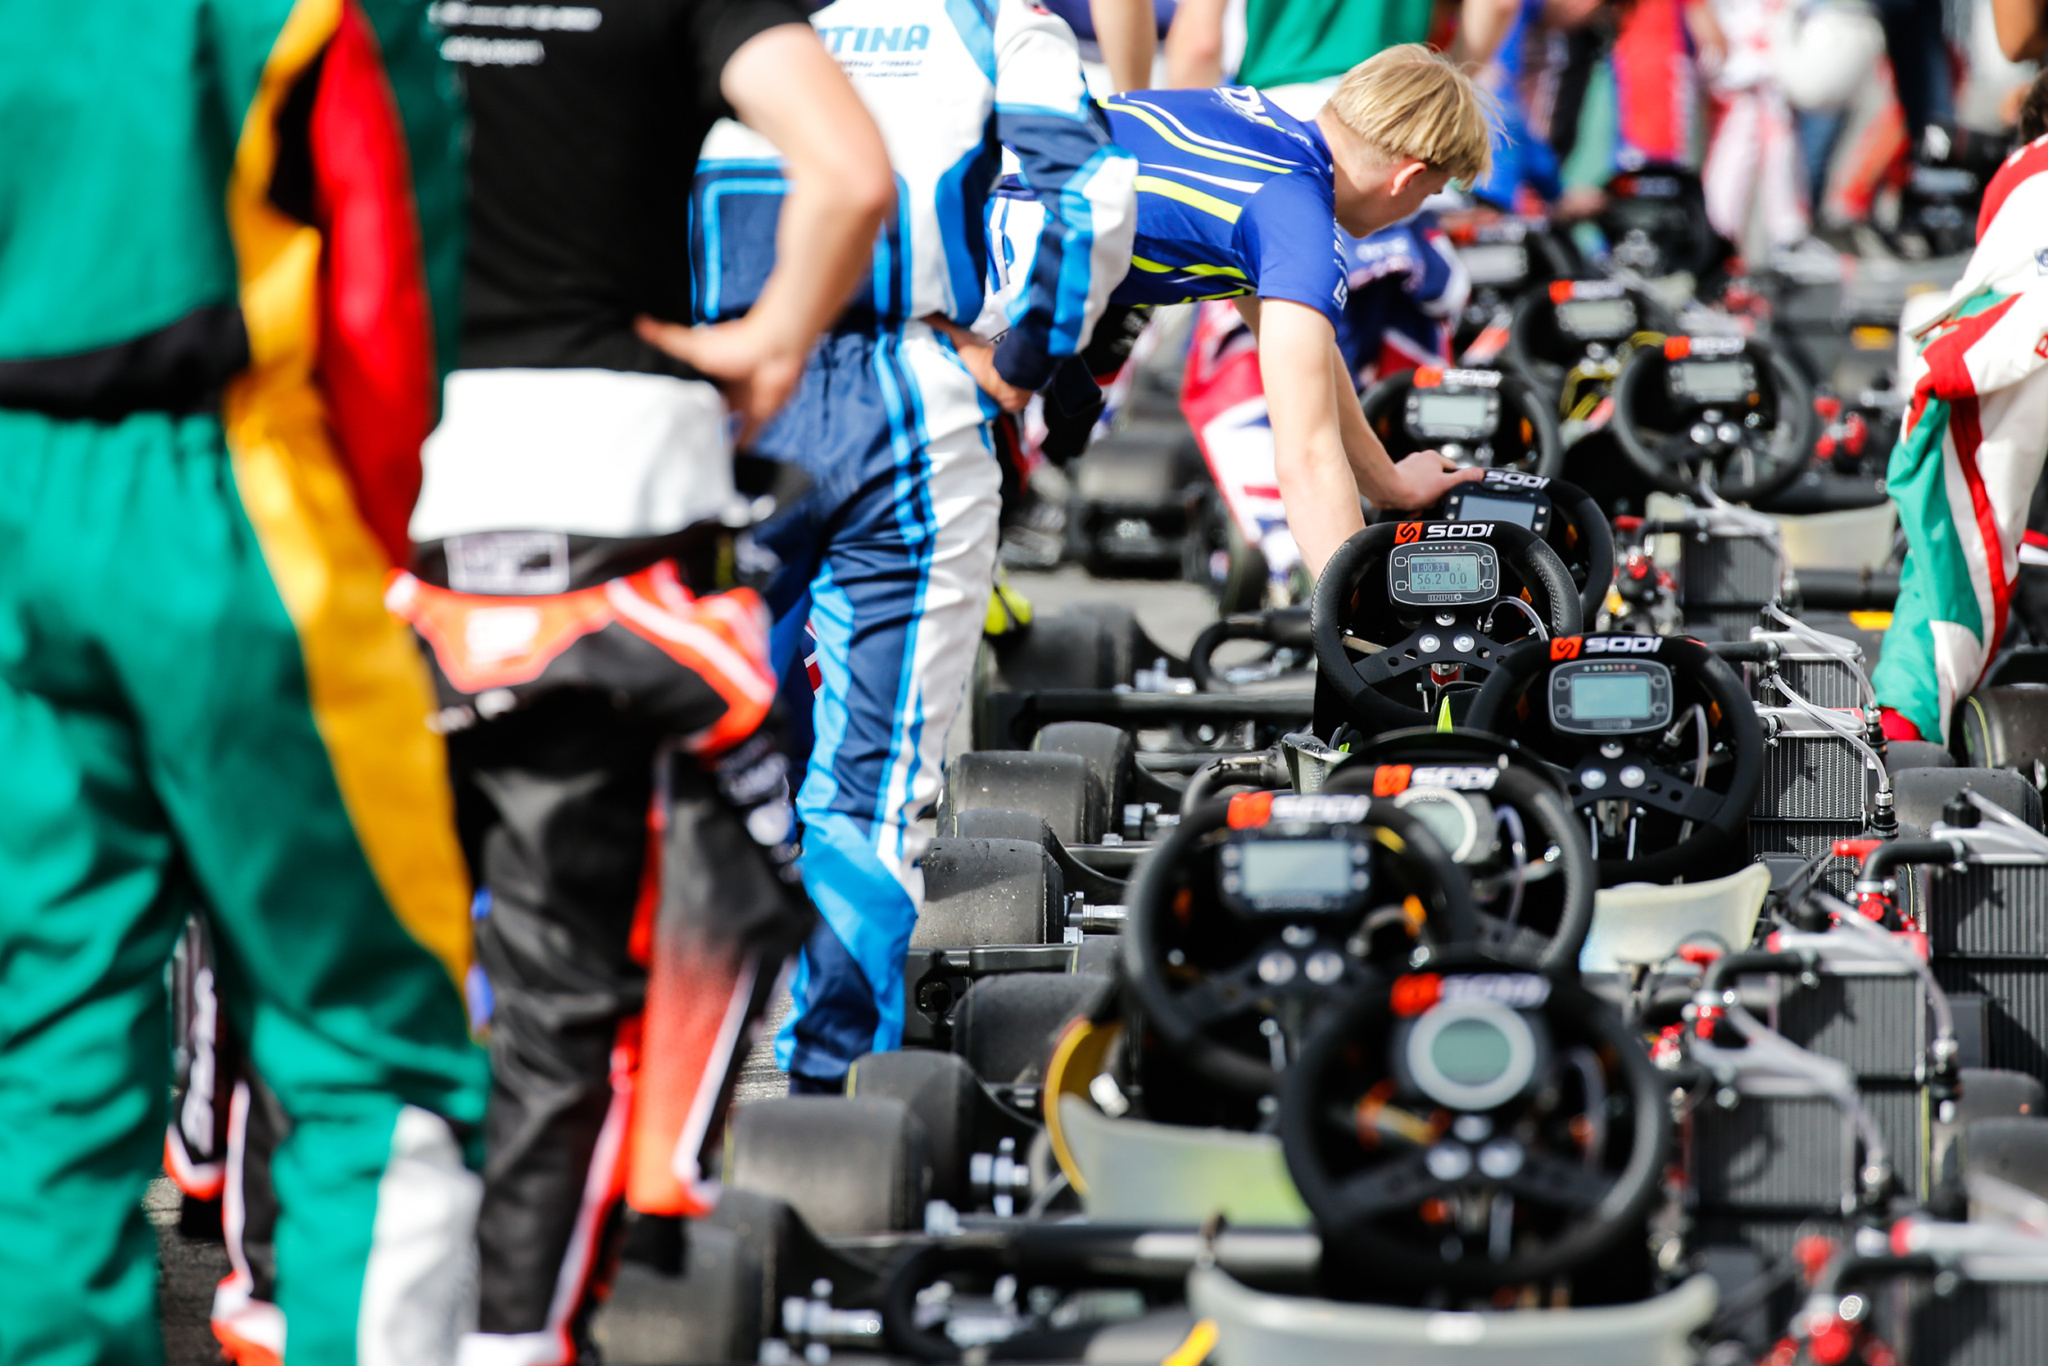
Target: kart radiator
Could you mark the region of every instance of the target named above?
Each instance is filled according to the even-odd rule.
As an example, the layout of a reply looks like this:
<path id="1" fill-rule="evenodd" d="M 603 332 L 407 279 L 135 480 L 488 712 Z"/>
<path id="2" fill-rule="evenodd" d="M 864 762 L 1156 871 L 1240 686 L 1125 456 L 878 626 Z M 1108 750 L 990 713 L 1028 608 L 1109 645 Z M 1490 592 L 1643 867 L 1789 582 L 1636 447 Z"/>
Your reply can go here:
<path id="1" fill-rule="evenodd" d="M 1692 533 L 1680 536 L 1679 601 L 1687 626 L 1696 628 L 1704 624 L 1718 628 L 1731 639 L 1746 639 L 1752 627 L 1763 624 L 1762 607 L 1778 599 L 1780 574 L 1776 550 L 1769 542 L 1758 536 Z"/>
<path id="2" fill-rule="evenodd" d="M 1851 1121 L 1829 1097 L 1809 1094 L 1743 1094 L 1731 1110 L 1710 1098 L 1698 1106 L 1691 1116 L 1688 1139 L 1691 1195 L 1701 1213 L 1771 1212 L 1785 1217 L 1838 1215 L 1854 1197 L 1859 1145 Z M 1886 1139 L 1895 1176 L 1903 1190 L 1917 1193 L 1922 1188 L 1924 1093 L 1913 1083 L 1863 1081 L 1858 1090 Z"/>
<path id="3" fill-rule="evenodd" d="M 2037 1281 L 1965 1281 L 1945 1295 L 1925 1285 L 1916 1287 L 1907 1358 L 1914 1366 L 2018 1366 L 2022 1363 L 2048 1362 L 2048 1283 Z"/>
<path id="4" fill-rule="evenodd" d="M 1745 670 L 1755 701 L 1768 706 L 1782 704 L 1783 698 L 1777 687 L 1778 681 L 1812 705 L 1827 708 L 1859 708 L 1868 704 L 1867 686 L 1862 669 L 1863 653 L 1857 642 L 1833 636 L 1841 651 L 1855 660 L 1853 665 L 1837 655 L 1820 649 L 1809 640 L 1791 631 L 1753 632 L 1752 639 L 1776 644 L 1778 653 L 1772 664 L 1748 664 Z"/>
<path id="5" fill-rule="evenodd" d="M 1776 997 L 1764 1020 L 1793 1043 L 1843 1063 L 1864 1080 L 1910 1082 L 1919 1078 L 1928 1043 L 1928 1005 L 1922 980 L 1909 970 L 1881 964 L 1838 965 L 1823 963 L 1816 968 L 1816 983 L 1809 987 L 1793 974 L 1775 976 L 1776 990 L 1771 990 L 1772 977 L 1744 978 L 1745 983 L 1763 984 L 1766 997 Z"/>
<path id="6" fill-rule="evenodd" d="M 1772 737 L 1765 744 L 1763 774 L 1751 815 L 1766 820 L 1814 822 L 1863 822 L 1875 781 L 1863 754 L 1848 739 L 1835 736 L 1792 733 Z M 1816 730 L 1820 724 L 1790 709 L 1760 708 L 1764 716 L 1781 718 L 1788 730 Z"/>
<path id="7" fill-rule="evenodd" d="M 1929 869 L 1925 905 L 1931 952 L 1938 957 L 2014 958 L 2038 960 L 2048 952 L 2048 864 L 1972 864 L 1960 873 L 1941 866 Z"/>
<path id="8" fill-rule="evenodd" d="M 1983 1047 L 1980 1066 L 2017 1070 L 2037 1076 L 2048 1075 L 2048 958 L 2038 957 L 2032 960 L 1946 957 L 1936 953 L 1931 964 L 1938 982 L 1952 997 L 1967 992 L 1988 998 L 1983 1015 Z"/>

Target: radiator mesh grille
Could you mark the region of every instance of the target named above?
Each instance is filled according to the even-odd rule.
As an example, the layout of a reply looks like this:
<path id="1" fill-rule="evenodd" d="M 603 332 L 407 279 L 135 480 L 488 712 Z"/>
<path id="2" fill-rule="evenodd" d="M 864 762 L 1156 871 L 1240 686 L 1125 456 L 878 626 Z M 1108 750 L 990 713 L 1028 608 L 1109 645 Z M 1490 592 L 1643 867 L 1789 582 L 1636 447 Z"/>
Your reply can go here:
<path id="1" fill-rule="evenodd" d="M 1930 870 L 1927 901 L 1931 951 L 1938 956 L 2037 958 L 2048 952 L 2048 866 L 1972 865 L 1960 874 L 1944 867 Z"/>
<path id="2" fill-rule="evenodd" d="M 1777 673 L 1793 691 L 1810 703 L 1825 708 L 1859 708 L 1866 704 L 1861 674 L 1838 660 L 1824 659 L 1780 658 Z M 1768 704 L 1776 704 L 1780 697 L 1775 689 L 1767 685 L 1760 675 L 1756 695 L 1758 700 Z"/>
<path id="3" fill-rule="evenodd" d="M 1989 998 L 1985 1014 L 1984 1066 L 2022 1071 L 2037 1076 L 2048 1076 L 2048 961 L 1936 958 L 1932 964 L 1938 982 L 1950 993 L 1978 993 Z"/>
<path id="4" fill-rule="evenodd" d="M 1923 1289 L 1917 1295 L 1911 1318 L 1910 1360 L 1917 1366 L 2018 1366 L 2022 1363 L 2048 1362 L 2048 1284 L 2036 1282 L 1964 1282 L 1952 1295 L 1940 1296 Z"/>
<path id="5" fill-rule="evenodd" d="M 1686 536 L 1681 539 L 1680 568 L 1681 604 L 1688 609 L 1711 605 L 1746 605 L 1759 607 L 1776 599 L 1779 588 L 1778 559 L 1769 544 L 1756 536 Z"/>
<path id="6" fill-rule="evenodd" d="M 1753 1210 L 1839 1212 L 1844 1196 L 1853 1196 L 1856 1153 L 1853 1126 L 1838 1106 L 1824 1097 L 1744 1097 L 1732 1111 L 1709 1101 L 1699 1106 L 1692 1115 L 1690 1141 L 1693 1194 L 1701 1211 Z M 1862 1094 L 1890 1148 L 1893 1167 L 1904 1190 L 1919 1191 L 1921 1180 L 1921 1091 L 1912 1085 L 1864 1084 Z"/>
<path id="7" fill-rule="evenodd" d="M 1898 975 L 1858 975 L 1823 972 L 1814 987 L 1803 986 L 1792 974 L 1782 977 L 1773 1027 L 1793 1042 L 1819 1054 L 1839 1060 L 1863 1079 L 1913 1080 L 1924 1055 L 1925 991 L 1918 977 Z"/>
<path id="8" fill-rule="evenodd" d="M 1763 774 L 1751 815 L 1765 819 L 1822 820 L 1863 820 L 1873 780 L 1863 755 L 1848 740 L 1834 737 L 1784 737 L 1765 744 Z"/>

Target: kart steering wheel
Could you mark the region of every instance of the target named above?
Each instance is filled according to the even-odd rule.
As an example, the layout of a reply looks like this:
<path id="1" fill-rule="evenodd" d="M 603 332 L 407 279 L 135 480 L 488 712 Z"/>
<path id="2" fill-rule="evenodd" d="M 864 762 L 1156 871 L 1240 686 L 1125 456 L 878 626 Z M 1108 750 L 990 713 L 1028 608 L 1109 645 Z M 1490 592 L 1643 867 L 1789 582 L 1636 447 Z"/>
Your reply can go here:
<path id="1" fill-rule="evenodd" d="M 1522 645 L 1505 656 L 1473 702 L 1467 723 L 1516 743 L 1555 769 L 1575 810 L 1586 820 L 1602 887 L 1633 880 L 1666 883 L 1681 877 L 1698 878 L 1739 844 L 1763 771 L 1763 739 L 1755 708 L 1734 670 L 1701 643 L 1687 638 L 1616 634 L 1561 637 Z"/>
<path id="2" fill-rule="evenodd" d="M 1432 955 L 1424 968 L 1372 981 L 1315 1031 L 1282 1086 L 1280 1134 L 1287 1167 L 1325 1242 L 1325 1281 L 1437 1286 L 1473 1291 L 1548 1279 L 1583 1265 L 1639 1225 L 1658 1188 L 1671 1143 L 1668 1086 L 1618 1012 L 1573 981 L 1456 951 Z"/>
<path id="3" fill-rule="evenodd" d="M 1458 485 L 1431 511 L 1434 519 L 1457 522 L 1492 519 L 1511 521 L 1536 533 L 1559 555 L 1579 588 L 1583 621 L 1594 621 L 1614 580 L 1616 556 L 1612 526 L 1604 510 L 1582 487 L 1562 480 L 1510 470 L 1493 469 L 1475 484 Z M 1375 521 L 1399 521 L 1404 514 L 1381 512 Z"/>
<path id="4" fill-rule="evenodd" d="M 1185 815 L 1140 865 L 1130 886 L 1121 943 L 1124 974 L 1146 1029 L 1204 1082 L 1244 1095 L 1270 1095 L 1278 1085 L 1277 1061 L 1294 1057 L 1312 1021 L 1366 977 L 1375 961 L 1403 962 L 1417 942 L 1437 947 L 1471 942 L 1476 926 L 1470 881 L 1416 814 L 1368 797 L 1244 793 Z"/>
<path id="5" fill-rule="evenodd" d="M 1650 337 L 1660 340 L 1678 325 L 1669 310 L 1648 294 L 1613 281 L 1555 281 L 1546 289 L 1525 293 L 1515 305 L 1502 358 L 1503 365 L 1528 379 L 1538 392 L 1548 394 L 1562 416 L 1569 416 L 1590 395 L 1603 394 L 1618 371 L 1618 363 Z M 1575 374 L 1580 378 L 1567 394 L 1567 378 Z"/>
<path id="6" fill-rule="evenodd" d="M 1551 402 L 1519 375 L 1493 369 L 1450 369 L 1428 366 L 1394 375 L 1373 386 L 1361 401 L 1364 416 L 1394 461 L 1419 451 L 1434 450 L 1460 466 L 1510 470 L 1531 475 L 1553 475 L 1563 467 L 1564 451 Z"/>
<path id="7" fill-rule="evenodd" d="M 1469 692 L 1498 666 L 1505 647 L 1529 636 L 1574 635 L 1583 621 L 1579 590 L 1560 558 L 1537 535 L 1508 521 L 1454 523 L 1394 522 L 1369 525 L 1339 548 L 1317 582 L 1311 608 L 1311 631 L 1318 667 L 1316 721 L 1321 732 L 1346 719 L 1373 733 L 1410 727 L 1433 719 L 1443 697 Z"/>
<path id="8" fill-rule="evenodd" d="M 1639 347 L 1629 358 L 1615 384 L 1614 430 L 1623 453 L 1648 480 L 1666 493 L 1691 494 L 1704 478 L 1729 502 L 1753 502 L 1786 487 L 1807 467 L 1814 445 L 1817 421 L 1811 386 L 1779 348 L 1747 338 L 1671 336 L 1659 347 Z"/>
<path id="9" fill-rule="evenodd" d="M 1549 970 L 1575 966 L 1592 921 L 1597 874 L 1583 822 L 1550 771 L 1496 737 L 1468 730 L 1444 732 L 1420 728 L 1381 737 L 1330 771 L 1321 790 L 1327 794 L 1366 793 L 1419 816 L 1471 878 L 1477 909 L 1478 943 L 1486 953 Z"/>

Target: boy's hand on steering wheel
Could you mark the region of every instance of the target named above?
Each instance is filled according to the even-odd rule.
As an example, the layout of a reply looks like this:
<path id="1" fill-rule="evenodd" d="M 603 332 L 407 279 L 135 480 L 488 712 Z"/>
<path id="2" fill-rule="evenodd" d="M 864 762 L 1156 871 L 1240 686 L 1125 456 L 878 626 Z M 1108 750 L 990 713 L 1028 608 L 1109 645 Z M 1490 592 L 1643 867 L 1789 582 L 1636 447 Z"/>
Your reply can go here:
<path id="1" fill-rule="evenodd" d="M 1485 473 L 1483 468 L 1459 468 L 1435 450 L 1415 452 L 1393 464 L 1395 491 L 1385 505 L 1392 510 L 1426 510 L 1433 507 L 1456 486 L 1482 479 Z"/>

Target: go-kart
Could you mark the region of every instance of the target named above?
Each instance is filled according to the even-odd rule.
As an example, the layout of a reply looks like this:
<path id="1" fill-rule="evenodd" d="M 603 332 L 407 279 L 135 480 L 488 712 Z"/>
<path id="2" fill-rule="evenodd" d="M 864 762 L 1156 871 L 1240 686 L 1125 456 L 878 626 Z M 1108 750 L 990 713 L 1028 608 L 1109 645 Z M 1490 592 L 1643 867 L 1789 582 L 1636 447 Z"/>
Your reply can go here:
<path id="1" fill-rule="evenodd" d="M 1555 552 L 1536 533 L 1507 520 L 1461 522 L 1394 522 L 1369 525 L 1334 554 L 1317 585 L 1311 630 L 1316 652 L 1316 732 L 1330 740 L 1345 726 L 1368 735 L 1430 722 L 1459 722 L 1479 683 L 1497 670 L 1508 646 L 1531 637 L 1541 640 L 1578 632 L 1583 618 L 1579 587 Z"/>
<path id="2" fill-rule="evenodd" d="M 1810 386 L 1781 352 L 1740 337 L 1673 335 L 1657 346 L 1637 347 L 1615 380 L 1613 429 L 1621 450 L 1642 478 L 1661 492 L 1690 495 L 1704 485 L 1731 503 L 1757 503 L 1786 486 L 1804 470 L 1813 448 L 1815 416 Z"/>
<path id="3" fill-rule="evenodd" d="M 1512 305 L 1523 293 L 1548 286 L 1552 281 L 1579 277 L 1585 273 L 1584 262 L 1570 238 L 1540 218 L 1498 214 L 1483 207 L 1463 214 L 1446 214 L 1440 218 L 1471 284 L 1471 295 L 1454 331 L 1453 350 L 1463 366 L 1486 365 L 1495 360 L 1506 343 Z"/>
<path id="4" fill-rule="evenodd" d="M 1740 839 L 1763 773 L 1763 739 L 1756 712 L 1739 676 L 1701 643 L 1676 636 L 1574 634 L 1527 642 L 1504 655 L 1471 704 L 1466 723 L 1515 743 L 1556 768 L 1575 807 L 1585 815 L 1603 886 L 1622 881 L 1660 882 L 1728 870 L 1747 858 Z"/>
<path id="5" fill-rule="evenodd" d="M 1424 367 L 1379 382 L 1363 398 L 1363 413 L 1391 457 L 1397 461 L 1417 451 L 1435 450 L 1458 465 L 1505 470 L 1538 477 L 1558 474 L 1564 456 L 1551 404 L 1520 376 L 1503 370 Z"/>
<path id="6" fill-rule="evenodd" d="M 1506 469 L 1489 470 L 1478 483 L 1458 486 L 1429 514 L 1429 520 L 1450 522 L 1503 521 L 1525 528 L 1543 540 L 1563 561 L 1579 591 L 1583 621 L 1592 622 L 1603 607 L 1615 573 L 1615 547 L 1612 525 L 1596 500 L 1583 489 L 1562 480 Z M 1381 522 L 1411 520 L 1402 514 L 1382 514 L 1374 520 Z"/>

